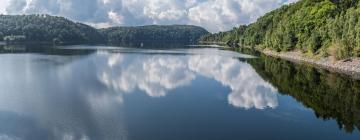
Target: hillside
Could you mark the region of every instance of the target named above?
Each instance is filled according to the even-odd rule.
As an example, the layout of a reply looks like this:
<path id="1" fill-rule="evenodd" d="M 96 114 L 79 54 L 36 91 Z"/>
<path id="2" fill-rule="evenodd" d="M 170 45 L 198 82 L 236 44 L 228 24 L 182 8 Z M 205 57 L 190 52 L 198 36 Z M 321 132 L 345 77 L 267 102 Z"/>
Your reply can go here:
<path id="1" fill-rule="evenodd" d="M 199 41 L 200 37 L 204 35 L 210 33 L 204 29 L 200 27 L 187 25 L 149 25 L 151 26 L 128 27 L 111 27 L 113 28 L 100 29 L 100 32 L 107 38 L 107 42 L 113 43 L 130 42 L 139 42 L 143 41 L 148 42 L 154 41 L 175 42 L 195 42 Z"/>
<path id="2" fill-rule="evenodd" d="M 236 42 L 243 46 L 249 46 L 270 49 L 276 51 L 300 51 L 311 56 L 319 56 L 323 57 L 328 56 L 334 56 L 338 59 L 345 59 L 351 57 L 360 57 L 360 4 L 358 0 L 300 0 L 299 2 L 281 7 L 261 17 L 254 23 L 247 25 L 243 25 L 230 31 L 209 35 L 202 37 L 201 41 L 210 42 L 225 42 L 229 41 Z"/>
<path id="3" fill-rule="evenodd" d="M 61 17 L 41 14 L 35 15 L 0 15 L 0 41 L 4 41 L 12 43 L 51 43 L 55 42 L 61 44 L 101 43 L 129 43 L 143 41 L 152 42 L 156 41 L 169 42 L 197 42 L 201 36 L 210 33 L 201 27 L 187 25 L 169 25 L 163 26 L 157 25 L 133 27 L 113 27 L 101 29 L 96 29 L 83 23 L 76 23 L 65 18 Z"/>
<path id="4" fill-rule="evenodd" d="M 65 18 L 61 17 L 45 15 L 0 15 L 0 40 L 3 40 L 15 42 L 51 42 L 55 41 L 61 43 L 91 43 L 104 42 L 102 35 L 94 28 L 84 24 L 78 23 L 73 22 Z"/>

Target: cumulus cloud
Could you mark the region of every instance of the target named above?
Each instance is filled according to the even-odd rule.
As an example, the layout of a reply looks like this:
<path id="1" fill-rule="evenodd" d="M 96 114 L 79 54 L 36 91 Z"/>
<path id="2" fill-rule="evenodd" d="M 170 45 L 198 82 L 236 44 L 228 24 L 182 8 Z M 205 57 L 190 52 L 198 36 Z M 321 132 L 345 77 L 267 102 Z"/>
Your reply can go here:
<path id="1" fill-rule="evenodd" d="M 198 73 L 221 82 L 224 86 L 228 86 L 232 90 L 228 97 L 228 101 L 232 106 L 248 109 L 253 108 L 260 109 L 271 108 L 275 108 L 278 106 L 277 95 L 276 97 L 277 90 L 270 84 L 262 79 L 249 64 L 241 63 L 235 59 L 227 59 L 223 57 L 211 57 L 199 56 L 195 56 L 190 58 L 189 63 L 189 68 L 194 71 Z"/>
<path id="2" fill-rule="evenodd" d="M 191 24 L 201 25 L 211 31 L 221 31 L 228 30 L 233 27 L 242 24 L 247 24 L 256 20 L 260 16 L 271 10 L 276 8 L 286 3 L 289 3 L 289 1 L 279 0 L 211 0 L 200 3 L 195 6 L 190 8 L 188 16 Z"/>
<path id="3" fill-rule="evenodd" d="M 228 102 L 233 106 L 246 109 L 257 108 L 255 109 L 275 108 L 278 106 L 277 95 L 277 90 L 270 84 L 262 79 L 249 64 L 243 63 L 235 59 L 218 55 L 194 55 L 183 57 L 161 56 L 150 56 L 133 59 L 122 56 L 119 54 L 105 54 L 102 55 L 105 58 L 107 66 L 100 66 L 98 70 L 98 77 L 102 83 L 108 87 L 113 89 L 119 93 L 131 93 L 138 89 L 143 91 L 152 97 L 162 97 L 166 96 L 168 92 L 174 89 L 191 84 L 191 83 L 196 77 L 200 75 L 216 80 L 226 87 L 230 88 L 231 92 L 228 96 Z"/>
<path id="4" fill-rule="evenodd" d="M 3 124 L 0 133 L 0 140 L 21 140 L 30 138 L 34 139 L 71 140 L 105 139 L 122 138 L 126 139 L 125 124 L 122 120 L 122 110 L 120 109 L 123 101 L 122 95 L 106 90 L 106 86 L 100 86 L 93 74 L 83 71 L 85 67 L 89 68 L 89 64 L 77 63 L 68 64 L 73 58 L 58 56 L 34 56 L 29 57 L 25 56 L 16 57 L 19 61 L 14 63 L 10 61 L 14 57 L 8 56 L 2 56 L 0 59 L 7 62 L 2 63 L 3 68 L 0 71 L 2 74 L 0 82 L 0 87 L 2 90 L 0 93 L 0 123 Z M 116 64 L 120 62 L 120 58 L 117 58 Z M 87 84 L 83 84 L 82 80 L 87 81 Z M 109 135 L 102 135 L 104 131 Z M 9 119 L 3 116 L 8 116 L 13 119 Z M 52 65 L 51 69 L 48 65 Z M 29 130 L 25 132 L 21 130 Z"/>
<path id="5" fill-rule="evenodd" d="M 168 91 L 182 86 L 188 85 L 195 77 L 194 73 L 190 72 L 187 68 L 187 64 L 182 60 L 177 58 L 161 57 L 153 57 L 141 59 L 136 59 L 129 65 L 124 65 L 121 60 L 117 61 L 116 59 L 124 59 L 117 55 L 113 56 L 108 57 L 108 67 L 102 67 L 105 69 L 100 69 L 98 76 L 101 82 L 102 82 L 110 88 L 113 88 L 117 91 L 123 93 L 128 93 L 133 92 L 136 88 L 145 91 L 149 96 L 154 97 L 160 97 L 165 96 Z"/>
<path id="6" fill-rule="evenodd" d="M 219 50 L 215 53 L 205 49 L 206 54 L 196 53 L 196 48 L 188 55 L 179 55 L 175 57 L 171 55 L 135 55 L 120 53 L 99 52 L 88 57 L 80 56 L 60 56 L 30 55 L 16 56 L 16 62 L 11 54 L 1 56 L 2 63 L 0 85 L 0 116 L 5 115 L 13 118 L 4 117 L 0 118 L 0 124 L 13 124 L 11 125 L 3 125 L 4 129 L 0 129 L 0 139 L 25 139 L 32 136 L 36 139 L 52 139 L 57 140 L 70 139 L 98 139 L 127 138 L 126 122 L 122 107 L 127 98 L 122 98 L 127 94 L 142 91 L 151 97 L 166 97 L 171 90 L 189 85 L 199 76 L 210 78 L 221 83 L 224 87 L 231 89 L 230 93 L 224 93 L 230 105 L 241 108 L 248 109 L 253 108 L 257 109 L 276 108 L 278 104 L 277 91 L 272 85 L 262 79 L 250 65 L 235 59 L 242 57 L 226 50 Z M 29 130 L 34 133 L 22 133 L 24 129 Z M 183 50 L 176 50 L 180 53 L 189 53 Z M 41 132 L 50 135 L 37 135 Z M 143 50 L 144 54 L 149 50 Z M 102 135 L 104 131 L 108 135 Z"/>
<path id="7" fill-rule="evenodd" d="M 25 14 L 44 13 L 63 16 L 67 17 L 73 20 L 84 22 L 94 25 L 99 25 L 99 27 L 121 25 L 129 25 L 131 26 L 153 24 L 190 24 L 202 26 L 213 32 L 228 30 L 240 24 L 247 24 L 254 21 L 260 16 L 269 11 L 288 3 L 296 2 L 298 0 L 0 0 L 0 12 L 10 14 Z"/>

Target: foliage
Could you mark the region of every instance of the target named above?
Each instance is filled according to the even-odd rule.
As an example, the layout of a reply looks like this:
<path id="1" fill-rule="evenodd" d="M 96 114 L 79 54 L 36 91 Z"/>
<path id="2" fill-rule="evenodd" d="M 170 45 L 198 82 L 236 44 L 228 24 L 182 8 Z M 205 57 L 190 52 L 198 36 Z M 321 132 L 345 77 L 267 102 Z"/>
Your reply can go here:
<path id="1" fill-rule="evenodd" d="M 313 67 L 305 65 L 294 65 L 293 63 L 283 60 L 265 56 L 266 55 L 260 55 L 259 59 L 256 59 L 248 61 L 261 76 L 263 78 L 278 88 L 280 94 L 290 95 L 304 105 L 314 110 L 316 116 L 325 120 L 334 119 L 338 122 L 340 128 L 344 129 L 348 132 L 352 132 L 355 130 L 360 128 L 360 81 L 345 77 L 332 73 L 317 69 Z"/>
<path id="2" fill-rule="evenodd" d="M 114 43 L 135 42 L 139 42 L 143 41 L 148 42 L 155 41 L 188 42 L 198 42 L 201 36 L 205 35 L 210 33 L 204 29 L 200 27 L 187 25 L 168 25 L 164 26 L 156 25 L 149 25 L 151 26 L 128 27 L 115 27 L 103 29 L 100 30 L 103 35 L 107 38 L 107 42 Z"/>
<path id="3" fill-rule="evenodd" d="M 61 17 L 52 16 L 46 15 L 41 15 L 17 15 L 16 16 L 10 15 L 0 15 L 0 37 L 9 36 L 25 36 L 26 40 L 24 41 L 33 42 L 52 42 L 54 39 L 59 40 L 62 42 L 74 43 L 77 42 L 102 42 L 103 39 L 100 33 L 95 29 L 87 25 L 79 23 L 75 23 L 65 18 Z"/>
<path id="4" fill-rule="evenodd" d="M 286 5 L 267 14 L 260 18 L 254 23 L 248 25 L 245 31 L 240 36 L 232 34 L 238 29 L 231 30 L 227 32 L 223 32 L 203 37 L 202 40 L 212 42 L 226 42 L 235 38 L 237 40 L 243 40 L 240 45 L 247 46 L 263 46 L 263 47 L 278 51 L 283 51 L 300 50 L 303 52 L 308 52 L 315 55 L 332 55 L 327 53 L 330 46 L 337 46 L 338 52 L 335 56 L 339 59 L 344 59 L 350 57 L 360 57 L 360 3 L 356 0 L 302 0 L 294 4 Z"/>
<path id="5" fill-rule="evenodd" d="M 214 34 L 208 34 L 201 37 L 200 40 L 203 42 L 225 42 L 233 40 L 234 41 L 240 39 L 241 35 L 242 37 L 243 35 L 246 30 L 247 26 L 246 25 L 242 25 L 237 28 L 233 28 L 233 30 L 226 32 L 221 32 Z M 243 40 L 239 40 L 239 42 L 243 42 Z"/>
<path id="6" fill-rule="evenodd" d="M 102 29 L 96 29 L 85 24 L 73 22 L 65 18 L 61 17 L 39 14 L 36 15 L 0 15 L 0 41 L 3 41 L 4 37 L 8 40 L 16 43 L 23 42 L 42 42 L 58 44 L 93 43 L 125 43 L 143 41 L 153 42 L 156 41 L 166 41 L 189 42 L 198 42 L 199 38 L 204 35 L 210 33 L 201 27 L 186 25 L 159 26 L 155 25 L 151 26 L 131 27 L 114 27 Z M 17 38 L 21 36 L 25 38 Z"/>

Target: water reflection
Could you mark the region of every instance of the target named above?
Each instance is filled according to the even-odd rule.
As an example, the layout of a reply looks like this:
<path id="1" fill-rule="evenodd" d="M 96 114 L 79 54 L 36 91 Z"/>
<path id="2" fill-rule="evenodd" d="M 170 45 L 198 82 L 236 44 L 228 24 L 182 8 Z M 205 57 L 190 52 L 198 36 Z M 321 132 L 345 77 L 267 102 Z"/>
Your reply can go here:
<path id="1" fill-rule="evenodd" d="M 198 76 L 203 76 L 217 81 L 226 87 L 230 88 L 231 92 L 228 96 L 228 103 L 234 106 L 247 109 L 254 108 L 258 109 L 273 108 L 278 106 L 277 98 L 276 94 L 277 90 L 259 76 L 250 65 L 233 58 L 219 56 L 200 55 L 182 56 L 174 57 L 167 55 L 149 55 L 141 57 L 130 57 L 119 54 L 101 54 L 107 61 L 105 66 L 99 66 L 98 74 L 99 79 L 103 84 L 119 93 L 130 93 L 137 89 L 142 90 L 152 97 L 159 97 L 166 96 L 168 91 L 184 86 L 190 85 L 193 80 Z"/>
<path id="2" fill-rule="evenodd" d="M 270 137 L 277 139 L 290 139 L 295 136 L 300 139 L 355 139 L 359 137 L 359 133 L 346 134 L 339 130 L 336 124 L 350 132 L 354 132 L 359 126 L 359 92 L 360 82 L 308 66 L 294 65 L 288 62 L 262 56 L 255 58 L 224 50 L 203 48 L 197 49 L 148 50 L 144 49 L 118 48 L 110 47 L 85 49 L 80 46 L 74 48 L 50 49 L 46 51 L 13 49 L 2 51 L 0 57 L 0 139 L 27 139 L 34 140 L 43 139 L 66 140 L 79 139 L 83 140 L 92 139 L 110 140 L 115 139 L 190 139 L 198 136 L 204 139 L 231 139 L 235 138 L 252 139 L 266 139 Z"/>
<path id="3" fill-rule="evenodd" d="M 270 82 L 279 89 L 281 94 L 290 95 L 306 106 L 314 110 L 316 117 L 326 120 L 330 120 L 334 119 L 337 121 L 339 128 L 343 128 L 348 132 L 357 131 L 360 127 L 360 81 L 338 74 L 330 73 L 324 70 L 319 69 L 306 65 L 294 65 L 293 63 L 286 61 L 272 58 L 261 55 L 259 60 L 250 60 L 249 62 L 263 78 Z"/>
<path id="4" fill-rule="evenodd" d="M 188 60 L 189 69 L 199 74 L 217 80 L 225 86 L 230 87 L 231 92 L 228 96 L 228 102 L 235 107 L 239 107 L 247 109 L 253 108 L 260 109 L 264 109 L 268 107 L 272 108 L 276 108 L 278 106 L 277 95 L 276 97 L 277 90 L 270 84 L 262 79 L 254 70 L 249 64 L 240 61 L 235 59 L 228 59 L 221 57 L 193 56 Z"/>
<path id="5" fill-rule="evenodd" d="M 230 89 L 231 93 L 223 93 L 224 95 L 228 94 L 228 103 L 236 107 L 247 109 L 254 108 L 258 109 L 275 108 L 278 104 L 275 88 L 261 78 L 250 65 L 242 62 L 232 55 L 227 57 L 220 51 L 224 55 L 207 55 L 201 54 L 181 55 L 174 57 L 173 55 L 131 54 L 102 51 L 88 55 L 77 55 L 73 56 L 57 55 L 13 54 L 0 55 L 1 68 L 0 91 L 0 139 L 26 139 L 35 140 L 39 139 L 72 140 L 79 139 L 83 140 L 92 139 L 128 139 L 128 133 L 123 111 L 124 96 L 135 93 L 139 90 L 145 92 L 149 97 L 164 98 L 169 92 L 181 87 L 191 86 L 192 82 L 202 76 L 219 82 L 225 87 Z"/>
<path id="6" fill-rule="evenodd" d="M 86 59 L 82 58 L 74 58 L 77 60 L 69 60 L 68 57 L 60 56 L 47 56 L 27 54 L 27 55 L 3 55 L 0 57 L 1 61 L 0 100 L 0 119 L 1 125 L 0 130 L 1 138 L 12 139 L 25 139 L 29 140 L 48 139 L 58 140 L 87 139 L 111 139 L 126 138 L 127 134 L 122 117 L 123 113 L 119 105 L 121 101 L 116 93 L 107 92 L 106 87 L 101 86 L 94 77 L 92 72 L 85 72 L 94 66 L 88 66 Z M 61 62 L 61 65 L 52 62 Z"/>

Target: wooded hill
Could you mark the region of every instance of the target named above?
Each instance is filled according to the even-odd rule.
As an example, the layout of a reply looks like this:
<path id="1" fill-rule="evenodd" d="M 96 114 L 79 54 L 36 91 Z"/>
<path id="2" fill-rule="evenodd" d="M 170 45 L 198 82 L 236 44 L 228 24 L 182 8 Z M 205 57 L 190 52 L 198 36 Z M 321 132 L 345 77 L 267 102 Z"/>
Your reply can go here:
<path id="1" fill-rule="evenodd" d="M 221 32 L 216 34 L 204 36 L 200 41 L 211 42 L 227 42 L 229 41 L 238 43 L 244 46 L 249 46 L 262 48 L 266 48 L 278 51 L 286 51 L 299 50 L 310 55 L 327 56 L 336 56 L 336 58 L 341 59 L 352 57 L 360 57 L 360 4 L 358 0 L 301 0 L 298 2 L 283 6 L 280 8 L 270 12 L 260 18 L 254 23 L 248 25 L 244 25 L 227 32 Z"/>
<path id="2" fill-rule="evenodd" d="M 133 27 L 114 27 L 102 29 L 96 29 L 83 23 L 76 23 L 63 17 L 53 16 L 42 14 L 35 15 L 0 15 L 0 41 L 4 41 L 12 43 L 45 43 L 68 44 L 93 43 L 120 43 L 138 41 L 160 41 L 183 42 L 197 42 L 201 36 L 210 33 L 201 27 L 187 25 L 172 25 L 162 26 L 158 25 Z"/>
<path id="3" fill-rule="evenodd" d="M 102 35 L 94 28 L 84 24 L 79 23 L 75 23 L 65 18 L 61 17 L 45 15 L 0 15 L 0 40 L 15 42 L 54 42 L 54 41 L 59 43 L 63 42 L 70 43 L 85 43 L 83 42 L 91 43 L 95 43 L 99 42 L 103 43 L 104 39 Z"/>
<path id="4" fill-rule="evenodd" d="M 110 28 L 100 29 L 100 31 L 104 36 L 107 40 L 105 41 L 112 43 L 130 42 L 134 42 L 145 41 L 143 42 L 155 41 L 174 42 L 172 41 L 183 42 L 198 42 L 200 38 L 204 35 L 209 34 L 209 32 L 201 27 L 186 25 L 148 25 L 150 26 L 128 27 L 114 27 Z"/>

